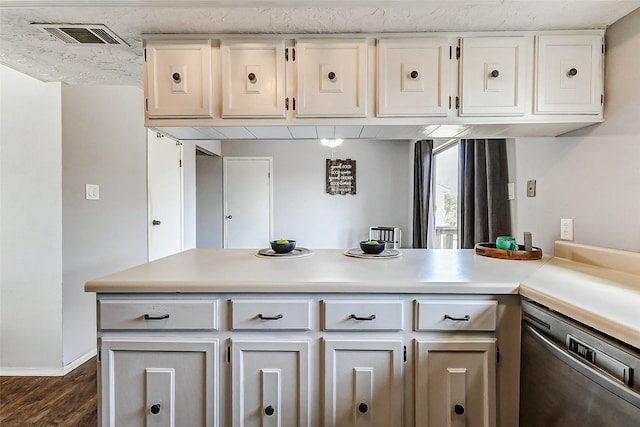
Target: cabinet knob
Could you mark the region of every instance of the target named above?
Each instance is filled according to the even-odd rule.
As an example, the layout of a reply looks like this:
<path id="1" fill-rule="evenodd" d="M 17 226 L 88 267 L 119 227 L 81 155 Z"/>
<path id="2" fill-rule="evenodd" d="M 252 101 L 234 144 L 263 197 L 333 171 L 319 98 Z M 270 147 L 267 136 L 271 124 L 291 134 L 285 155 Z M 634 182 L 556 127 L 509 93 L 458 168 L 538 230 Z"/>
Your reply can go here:
<path id="1" fill-rule="evenodd" d="M 419 74 L 418 72 L 414 70 L 410 74 L 411 78 L 414 79 L 418 78 Z"/>
<path id="2" fill-rule="evenodd" d="M 490 74 L 491 77 L 493 78 L 497 78 L 499 75 L 499 71 L 497 70 L 492 70 Z"/>
<path id="3" fill-rule="evenodd" d="M 567 76 L 570 77 L 576 76 L 578 72 L 576 68 L 572 68 L 567 72 Z"/>
<path id="4" fill-rule="evenodd" d="M 273 407 L 270 405 L 266 407 L 264 411 L 267 416 L 271 416 L 273 415 L 275 411 Z"/>
<path id="5" fill-rule="evenodd" d="M 176 73 L 173 73 L 172 77 L 173 79 L 176 83 L 180 82 L 181 78 L 180 74 L 178 72 L 174 72 Z"/>
<path id="6" fill-rule="evenodd" d="M 159 220 L 153 220 L 152 223 L 152 225 L 156 226 L 161 224 L 161 221 Z"/>
<path id="7" fill-rule="evenodd" d="M 232 219 L 232 215 L 228 215 L 224 218 L 228 219 Z"/>
<path id="8" fill-rule="evenodd" d="M 253 73 L 249 73 L 248 75 L 248 79 L 253 82 L 256 80 L 256 75 Z"/>
<path id="9" fill-rule="evenodd" d="M 160 413 L 161 409 L 161 405 L 158 403 L 151 405 L 149 409 L 151 414 L 156 415 Z"/>
<path id="10" fill-rule="evenodd" d="M 464 414 L 465 409 L 464 408 L 462 405 L 456 404 L 454 407 L 454 411 L 457 415 L 461 415 Z"/>
<path id="11" fill-rule="evenodd" d="M 359 404 L 358 409 L 359 412 L 364 414 L 365 413 L 368 411 L 368 405 L 365 403 L 363 402 Z"/>
<path id="12" fill-rule="evenodd" d="M 328 75 L 329 80 L 333 80 L 337 77 L 336 76 L 335 72 L 329 72 Z"/>

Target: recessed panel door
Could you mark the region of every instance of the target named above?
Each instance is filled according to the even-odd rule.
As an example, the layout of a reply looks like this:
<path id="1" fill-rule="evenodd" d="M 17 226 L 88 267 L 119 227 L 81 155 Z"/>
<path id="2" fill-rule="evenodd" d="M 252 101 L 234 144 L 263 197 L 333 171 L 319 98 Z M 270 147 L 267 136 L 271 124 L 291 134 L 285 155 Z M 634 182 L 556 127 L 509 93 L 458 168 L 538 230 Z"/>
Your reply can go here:
<path id="1" fill-rule="evenodd" d="M 602 65 L 603 55 L 602 51 L 603 41 L 600 35 L 564 35 L 560 36 L 537 36 L 536 95 L 535 112 L 546 114 L 599 114 L 602 110 L 601 96 L 603 92 Z"/>
<path id="2" fill-rule="evenodd" d="M 160 339 L 139 338 L 135 340 L 101 338 L 101 394 L 102 398 L 101 425 L 105 427 L 143 427 L 147 426 L 169 427 L 182 426 L 205 427 L 218 425 L 217 405 L 218 359 L 218 343 L 217 339 L 205 340 L 189 340 L 174 338 L 164 342 Z"/>
<path id="3" fill-rule="evenodd" d="M 309 341 L 288 340 L 284 341 L 261 340 L 232 340 L 232 427 L 309 427 Z"/>
<path id="4" fill-rule="evenodd" d="M 159 41 L 147 41 L 145 50 L 146 54 L 145 66 L 146 80 L 146 99 L 148 115 L 152 118 L 179 117 L 212 117 L 211 92 L 212 85 L 211 62 L 211 43 L 208 39 L 204 41 L 165 42 Z"/>
<path id="5" fill-rule="evenodd" d="M 324 427 L 396 427 L 402 425 L 402 397 L 403 391 L 402 368 L 402 340 L 384 339 L 367 341 L 351 339 L 347 340 L 324 339 L 323 381 L 324 387 Z"/>
<path id="6" fill-rule="evenodd" d="M 449 55 L 451 45 L 446 38 L 423 39 L 383 39 L 378 41 L 378 75 L 377 116 L 448 116 L 450 61 Z"/>
<path id="7" fill-rule="evenodd" d="M 296 43 L 297 68 L 297 117 L 363 117 L 367 115 L 366 101 L 367 79 L 367 47 L 365 41 L 319 40 L 303 40 Z"/>
<path id="8" fill-rule="evenodd" d="M 223 40 L 221 44 L 222 66 L 223 117 L 285 117 L 285 64 L 284 41 L 257 42 L 245 41 Z"/>
<path id="9" fill-rule="evenodd" d="M 417 427 L 496 427 L 496 407 L 495 399 L 496 393 L 495 338 L 468 339 L 443 339 L 421 340 L 416 342 L 415 403 L 415 418 Z"/>
<path id="10" fill-rule="evenodd" d="M 515 116 L 525 114 L 525 102 L 530 99 L 533 38 L 528 36 L 519 37 L 470 37 L 462 39 L 462 50 L 460 62 L 460 90 L 461 94 L 460 115 L 465 116 Z"/>

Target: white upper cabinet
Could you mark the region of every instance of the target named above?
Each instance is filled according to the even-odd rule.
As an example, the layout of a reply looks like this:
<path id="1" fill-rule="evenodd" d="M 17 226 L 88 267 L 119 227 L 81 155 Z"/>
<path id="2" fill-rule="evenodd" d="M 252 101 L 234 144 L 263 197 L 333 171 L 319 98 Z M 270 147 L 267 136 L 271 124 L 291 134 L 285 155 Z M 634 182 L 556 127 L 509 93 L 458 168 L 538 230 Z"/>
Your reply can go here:
<path id="1" fill-rule="evenodd" d="M 297 117 L 363 117 L 367 115 L 366 99 L 367 85 L 367 46 L 364 40 L 360 41 L 330 40 L 307 39 L 296 42 L 297 68 Z"/>
<path id="2" fill-rule="evenodd" d="M 602 110 L 603 78 L 602 73 L 603 65 L 603 40 L 601 35 L 542 35 L 537 37 L 536 52 L 536 70 L 535 113 L 548 114 L 600 114 Z"/>
<path id="3" fill-rule="evenodd" d="M 448 116 L 449 107 L 450 67 L 451 42 L 446 38 L 412 38 L 408 39 L 384 39 L 378 40 L 377 117 L 402 116 Z"/>
<path id="4" fill-rule="evenodd" d="M 228 118 L 239 117 L 261 117 L 282 118 L 286 117 L 285 102 L 285 53 L 284 40 L 263 41 L 231 40 L 221 40 L 222 82 L 222 117 Z"/>
<path id="5" fill-rule="evenodd" d="M 461 97 L 460 116 L 517 116 L 525 114 L 526 101 L 530 100 L 533 40 L 533 36 L 510 36 L 508 37 L 466 37 L 462 39 L 462 49 L 460 61 L 460 91 Z"/>
<path id="6" fill-rule="evenodd" d="M 146 105 L 149 117 L 166 118 L 176 117 L 185 118 L 212 118 L 212 74 L 211 59 L 212 49 L 210 40 L 198 41 L 168 41 L 146 41 L 145 55 Z"/>

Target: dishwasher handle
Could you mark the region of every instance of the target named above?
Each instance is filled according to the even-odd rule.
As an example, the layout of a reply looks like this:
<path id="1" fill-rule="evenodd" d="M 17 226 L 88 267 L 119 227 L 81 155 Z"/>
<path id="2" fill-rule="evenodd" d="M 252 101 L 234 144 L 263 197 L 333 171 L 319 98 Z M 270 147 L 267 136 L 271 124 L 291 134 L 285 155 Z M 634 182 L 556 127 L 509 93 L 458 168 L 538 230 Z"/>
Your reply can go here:
<path id="1" fill-rule="evenodd" d="M 640 408 L 640 394 L 616 380 L 612 377 L 585 363 L 546 337 L 535 328 L 524 322 L 522 323 L 523 335 L 527 333 L 540 344 L 561 361 L 617 396 L 625 400 L 636 407 Z"/>

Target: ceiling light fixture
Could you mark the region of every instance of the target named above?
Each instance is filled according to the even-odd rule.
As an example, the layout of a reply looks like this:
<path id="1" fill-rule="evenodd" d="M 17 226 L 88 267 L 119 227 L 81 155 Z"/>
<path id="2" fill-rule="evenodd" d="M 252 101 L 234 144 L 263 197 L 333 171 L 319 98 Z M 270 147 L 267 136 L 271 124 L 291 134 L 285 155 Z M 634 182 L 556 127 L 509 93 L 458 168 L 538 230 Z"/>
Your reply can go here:
<path id="1" fill-rule="evenodd" d="M 334 148 L 342 144 L 343 143 L 343 139 L 321 139 L 322 146 L 323 145 L 332 148 Z"/>

